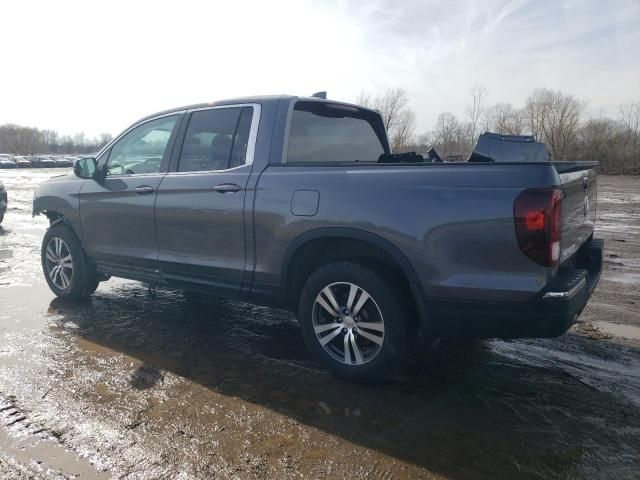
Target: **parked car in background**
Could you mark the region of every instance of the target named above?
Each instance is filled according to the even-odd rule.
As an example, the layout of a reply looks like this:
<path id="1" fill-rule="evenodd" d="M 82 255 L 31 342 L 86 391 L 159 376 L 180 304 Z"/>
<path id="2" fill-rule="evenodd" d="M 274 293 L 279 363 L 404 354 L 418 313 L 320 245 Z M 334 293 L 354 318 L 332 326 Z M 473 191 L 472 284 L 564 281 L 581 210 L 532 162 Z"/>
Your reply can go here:
<path id="1" fill-rule="evenodd" d="M 595 162 L 500 162 L 493 160 L 455 164 L 424 162 L 420 155 L 391 155 L 383 119 L 377 110 L 310 97 L 275 96 L 244 98 L 165 111 L 139 120 L 106 146 L 97 157 L 76 161 L 73 175 L 55 177 L 41 184 L 34 197 L 33 214 L 44 213 L 52 223 L 42 240 L 41 259 L 44 276 L 55 296 L 81 299 L 93 293 L 101 280 L 116 276 L 286 307 L 297 314 L 304 342 L 315 357 L 333 373 L 353 380 L 374 381 L 386 377 L 403 359 L 415 338 L 452 337 L 550 337 L 562 334 L 578 319 L 598 281 L 602 265 L 603 242 L 593 238 L 596 206 Z"/>
<path id="2" fill-rule="evenodd" d="M 17 168 L 17 167 L 16 163 L 12 160 L 6 159 L 0 159 L 0 168 L 5 169 Z"/>
<path id="3" fill-rule="evenodd" d="M 1 180 L 0 182 L 0 223 L 2 223 L 5 214 L 7 210 L 8 201 L 7 194 L 6 190 Z"/>
<path id="4" fill-rule="evenodd" d="M 18 168 L 27 168 L 32 166 L 32 163 L 26 157 L 22 156 L 16 156 L 14 159 L 15 163 Z"/>
<path id="5" fill-rule="evenodd" d="M 55 159 L 48 157 L 41 157 L 40 160 L 39 164 L 40 168 L 56 168 L 58 165 Z"/>
<path id="6" fill-rule="evenodd" d="M 58 157 L 53 159 L 55 162 L 57 167 L 70 167 L 72 166 L 72 162 L 65 158 L 61 157 Z"/>
<path id="7" fill-rule="evenodd" d="M 14 163 L 13 158 L 14 156 L 11 154 L 0 154 L 0 168 L 14 168 L 15 161 Z M 10 162 L 12 163 L 7 163 Z"/>
<path id="8" fill-rule="evenodd" d="M 40 165 L 40 156 L 36 155 L 31 155 L 27 156 L 27 158 L 31 163 L 31 167 L 34 168 L 38 168 Z"/>

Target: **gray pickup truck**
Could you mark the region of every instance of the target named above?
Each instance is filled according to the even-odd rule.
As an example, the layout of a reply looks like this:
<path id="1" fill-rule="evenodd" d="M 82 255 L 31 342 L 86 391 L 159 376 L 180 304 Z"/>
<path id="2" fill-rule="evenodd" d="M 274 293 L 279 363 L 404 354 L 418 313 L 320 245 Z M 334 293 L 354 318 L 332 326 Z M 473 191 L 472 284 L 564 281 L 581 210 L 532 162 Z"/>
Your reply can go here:
<path id="1" fill-rule="evenodd" d="M 318 98 L 267 96 L 235 99 L 174 109 L 146 117 L 129 127 L 96 156 L 76 161 L 73 174 L 43 182 L 34 199 L 33 214 L 45 214 L 51 223 L 42 243 L 42 267 L 51 290 L 60 297 L 78 298 L 93 294 L 100 281 L 116 276 L 288 308 L 297 314 L 306 346 L 335 375 L 362 381 L 374 381 L 388 376 L 418 339 L 452 336 L 501 337 L 549 337 L 563 334 L 581 313 L 598 280 L 602 262 L 603 242 L 593 239 L 596 205 L 596 176 L 593 163 L 536 161 L 524 162 L 493 161 L 485 151 L 481 162 L 427 163 L 418 155 L 392 155 L 379 111 Z"/>

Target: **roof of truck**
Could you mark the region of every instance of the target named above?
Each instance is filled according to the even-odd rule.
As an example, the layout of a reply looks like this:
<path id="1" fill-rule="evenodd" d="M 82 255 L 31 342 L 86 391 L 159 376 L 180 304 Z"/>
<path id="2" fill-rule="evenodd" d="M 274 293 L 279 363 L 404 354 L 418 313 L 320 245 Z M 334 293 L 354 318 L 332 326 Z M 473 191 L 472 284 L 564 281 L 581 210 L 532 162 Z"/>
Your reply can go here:
<path id="1" fill-rule="evenodd" d="M 173 108 L 151 114 L 144 117 L 135 122 L 136 123 L 150 118 L 182 111 L 187 110 L 203 108 L 214 106 L 256 103 L 261 104 L 271 102 L 276 102 L 280 100 L 298 100 L 322 102 L 350 106 L 361 109 L 375 111 L 374 109 L 361 106 L 356 104 L 328 99 L 313 97 L 299 96 L 282 94 L 280 95 L 263 95 L 240 97 L 233 98 L 189 105 Z"/>

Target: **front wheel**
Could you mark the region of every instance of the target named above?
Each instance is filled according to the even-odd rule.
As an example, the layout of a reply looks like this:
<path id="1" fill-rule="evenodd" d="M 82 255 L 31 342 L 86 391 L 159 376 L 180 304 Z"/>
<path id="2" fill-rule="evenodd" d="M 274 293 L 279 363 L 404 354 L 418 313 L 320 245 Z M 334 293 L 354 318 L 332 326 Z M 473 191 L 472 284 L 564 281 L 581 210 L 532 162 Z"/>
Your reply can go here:
<path id="1" fill-rule="evenodd" d="M 81 245 L 74 233 L 64 225 L 55 225 L 46 232 L 42 243 L 41 256 L 42 266 L 46 281 L 53 293 L 59 297 L 78 299 L 87 297 L 97 289 L 99 283 L 97 275 L 88 263 Z"/>
<path id="2" fill-rule="evenodd" d="M 323 266 L 311 275 L 302 290 L 299 307 L 299 319 L 305 342 L 312 354 L 336 376 L 363 382 L 375 382 L 383 380 L 390 375 L 404 357 L 406 344 L 406 310 L 400 302 L 401 296 L 395 287 L 380 274 L 373 270 L 351 262 L 337 262 Z"/>

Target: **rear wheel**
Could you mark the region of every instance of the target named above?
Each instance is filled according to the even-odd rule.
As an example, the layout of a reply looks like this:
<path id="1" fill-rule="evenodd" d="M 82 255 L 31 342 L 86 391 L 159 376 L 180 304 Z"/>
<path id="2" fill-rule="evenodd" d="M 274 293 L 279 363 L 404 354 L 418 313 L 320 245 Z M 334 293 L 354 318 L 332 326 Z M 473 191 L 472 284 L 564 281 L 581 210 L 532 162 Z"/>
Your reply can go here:
<path id="1" fill-rule="evenodd" d="M 0 224 L 1 224 L 4 218 L 4 213 L 0 214 Z"/>
<path id="2" fill-rule="evenodd" d="M 41 252 L 41 261 L 46 281 L 56 296 L 77 299 L 87 297 L 97 289 L 99 281 L 94 269 L 90 267 L 80 243 L 74 233 L 64 225 L 55 225 L 46 232 L 43 240 Z"/>
<path id="3" fill-rule="evenodd" d="M 314 356 L 334 374 L 341 377 L 364 382 L 374 382 L 383 380 L 390 375 L 404 357 L 406 342 L 406 310 L 400 303 L 401 295 L 380 273 L 360 265 L 348 262 L 337 262 L 323 266 L 311 275 L 303 288 L 300 300 L 299 317 L 305 343 Z"/>

